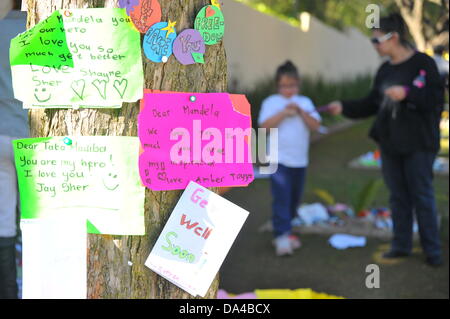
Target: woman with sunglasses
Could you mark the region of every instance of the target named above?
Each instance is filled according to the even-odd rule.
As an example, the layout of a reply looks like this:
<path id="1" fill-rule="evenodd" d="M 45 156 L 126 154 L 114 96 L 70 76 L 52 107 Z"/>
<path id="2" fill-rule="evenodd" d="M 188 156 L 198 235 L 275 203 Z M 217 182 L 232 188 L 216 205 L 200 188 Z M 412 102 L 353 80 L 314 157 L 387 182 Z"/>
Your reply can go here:
<path id="1" fill-rule="evenodd" d="M 439 127 L 444 101 L 444 90 L 436 64 L 433 59 L 425 54 L 416 51 L 408 41 L 408 30 L 401 16 L 396 14 L 380 19 L 380 27 L 373 30 L 372 42 L 380 55 L 389 58 L 378 70 L 371 92 L 365 98 L 349 101 L 338 101 L 330 103 L 329 109 L 332 114 L 342 114 L 347 117 L 355 119 L 377 116 L 369 135 L 379 144 L 382 155 L 382 169 L 384 178 L 390 193 L 390 202 L 394 227 L 394 233 L 391 250 L 384 255 L 385 259 L 410 256 L 412 250 L 414 213 L 418 222 L 421 244 L 426 255 L 426 262 L 434 267 L 443 264 L 438 225 L 438 216 L 433 187 L 433 164 L 440 147 L 440 132 Z"/>

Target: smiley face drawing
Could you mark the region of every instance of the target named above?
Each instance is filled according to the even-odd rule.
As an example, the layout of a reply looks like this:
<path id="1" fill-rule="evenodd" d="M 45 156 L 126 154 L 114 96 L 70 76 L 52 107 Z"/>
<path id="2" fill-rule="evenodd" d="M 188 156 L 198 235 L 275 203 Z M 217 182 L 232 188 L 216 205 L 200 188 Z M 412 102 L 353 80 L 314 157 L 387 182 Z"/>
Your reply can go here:
<path id="1" fill-rule="evenodd" d="M 106 189 L 110 191 L 115 191 L 119 186 L 119 184 L 118 175 L 114 173 L 109 173 L 109 174 L 103 177 L 103 184 Z"/>
<path id="2" fill-rule="evenodd" d="M 35 91 L 34 96 L 37 101 L 41 103 L 43 103 L 48 102 L 51 98 L 52 97 L 45 87 L 41 88 L 35 88 Z"/>

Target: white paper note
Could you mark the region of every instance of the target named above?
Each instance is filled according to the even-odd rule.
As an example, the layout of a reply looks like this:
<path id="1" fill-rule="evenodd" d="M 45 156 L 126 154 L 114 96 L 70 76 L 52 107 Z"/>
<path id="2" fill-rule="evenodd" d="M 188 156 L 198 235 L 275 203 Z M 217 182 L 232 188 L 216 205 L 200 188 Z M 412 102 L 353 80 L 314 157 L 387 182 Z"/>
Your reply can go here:
<path id="1" fill-rule="evenodd" d="M 46 218 L 27 220 L 22 220 L 21 224 L 23 248 L 23 299 L 85 299 L 87 292 L 87 243 L 86 220 L 78 216 L 73 218 L 64 215 L 64 218 Z"/>
<path id="2" fill-rule="evenodd" d="M 145 264 L 145 265 L 160 275 L 194 296 L 199 295 L 204 297 L 216 275 L 234 241 L 248 216 L 248 212 L 220 196 L 191 181 L 180 199 L 171 215 Z"/>
<path id="3" fill-rule="evenodd" d="M 123 102 L 134 102 L 142 98 L 143 90 L 143 73 L 140 34 L 136 29 L 124 9 L 112 8 L 91 8 L 87 9 L 59 10 L 29 30 L 19 35 L 11 41 L 10 57 L 15 98 L 24 102 L 24 108 L 120 108 Z"/>

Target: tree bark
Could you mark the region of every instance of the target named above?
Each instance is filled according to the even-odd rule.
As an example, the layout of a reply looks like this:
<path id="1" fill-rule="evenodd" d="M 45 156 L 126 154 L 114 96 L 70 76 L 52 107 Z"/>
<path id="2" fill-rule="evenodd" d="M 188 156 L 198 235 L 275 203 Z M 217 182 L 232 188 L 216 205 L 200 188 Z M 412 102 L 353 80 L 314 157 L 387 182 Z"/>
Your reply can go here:
<path id="1" fill-rule="evenodd" d="M 190 298 L 191 296 L 145 267 L 144 263 L 170 214 L 180 196 L 181 191 L 170 191 L 156 192 L 146 189 L 145 216 L 146 236 L 126 236 L 88 235 L 88 298 Z M 137 136 L 137 118 L 139 111 L 139 103 L 124 103 L 122 109 L 38 110 L 30 110 L 31 135 L 35 137 L 60 136 L 70 135 L 75 136 Z M 207 48 L 204 65 L 183 66 L 173 57 L 165 64 L 152 63 L 143 55 L 145 88 L 186 92 L 224 92 L 227 87 L 227 69 L 224 45 L 221 43 Z M 28 24 L 29 28 L 48 16 L 55 10 L 59 9 L 99 7 L 118 7 L 118 0 L 25 0 L 28 8 Z M 188 28 L 193 28 L 195 16 L 202 7 L 211 3 L 207 0 L 159 0 L 162 8 L 162 21 L 177 21 L 176 27 L 178 31 Z M 206 298 L 214 298 L 218 288 L 218 276 L 210 288 Z"/>

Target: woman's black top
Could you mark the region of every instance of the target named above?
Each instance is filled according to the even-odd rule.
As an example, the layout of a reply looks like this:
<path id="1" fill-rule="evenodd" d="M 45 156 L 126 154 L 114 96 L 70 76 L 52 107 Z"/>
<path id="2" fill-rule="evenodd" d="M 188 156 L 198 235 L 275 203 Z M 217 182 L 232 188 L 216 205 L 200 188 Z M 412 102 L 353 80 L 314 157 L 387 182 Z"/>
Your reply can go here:
<path id="1" fill-rule="evenodd" d="M 440 122 L 443 110 L 445 90 L 440 77 L 435 61 L 426 54 L 416 52 L 411 58 L 404 62 L 396 65 L 386 62 L 378 70 L 372 90 L 367 97 L 359 100 L 343 101 L 343 114 L 348 117 L 356 119 L 376 115 L 376 119 L 370 132 L 370 137 L 380 144 L 383 151 L 395 154 L 406 154 L 418 151 L 438 152 L 440 148 Z M 385 89 L 395 85 L 407 86 L 408 96 L 404 101 L 394 102 L 384 94 Z"/>

